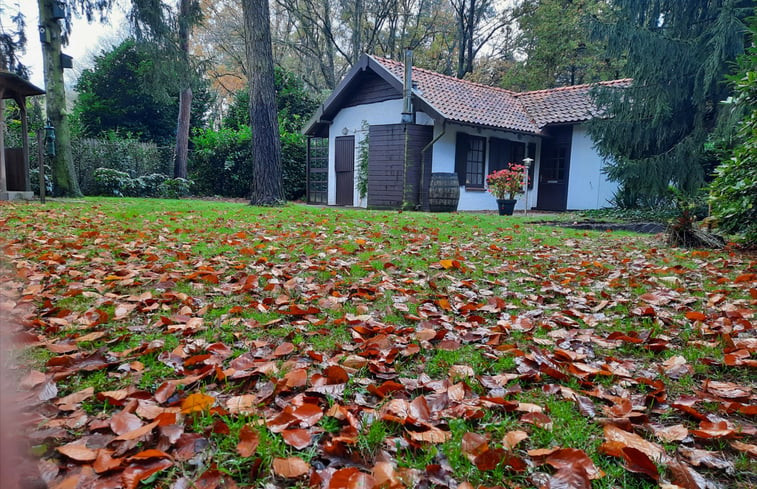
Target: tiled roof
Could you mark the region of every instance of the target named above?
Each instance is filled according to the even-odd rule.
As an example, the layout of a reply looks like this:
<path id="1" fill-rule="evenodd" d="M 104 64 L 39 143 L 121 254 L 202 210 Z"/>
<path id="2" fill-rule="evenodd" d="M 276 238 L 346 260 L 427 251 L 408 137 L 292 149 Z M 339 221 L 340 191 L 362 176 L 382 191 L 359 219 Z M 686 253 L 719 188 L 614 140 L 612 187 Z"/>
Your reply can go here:
<path id="1" fill-rule="evenodd" d="M 422 98 L 448 120 L 466 123 L 533 133 L 539 133 L 539 128 L 517 100 L 515 92 L 458 79 L 413 66 L 413 81 L 415 88 L 414 92 Z M 404 74 L 404 66 L 401 62 L 379 57 L 372 57 L 402 82 Z"/>
<path id="2" fill-rule="evenodd" d="M 590 90 L 597 85 L 617 87 L 627 87 L 630 83 L 631 79 L 623 79 L 593 84 L 589 84 L 570 86 L 551 89 L 518 93 L 516 97 L 523 106 L 526 112 L 532 116 L 539 128 L 549 124 L 585 121 L 599 114 L 590 96 Z"/>
<path id="3" fill-rule="evenodd" d="M 533 133 L 539 133 L 541 128 L 549 124 L 586 121 L 597 113 L 589 93 L 593 85 L 580 85 L 520 93 L 463 80 L 424 69 L 413 67 L 414 94 L 420 97 L 446 119 L 459 122 Z M 404 65 L 400 62 L 380 57 L 372 56 L 372 58 L 401 82 L 404 75 Z M 601 82 L 600 85 L 622 87 L 631 84 L 629 79 Z"/>

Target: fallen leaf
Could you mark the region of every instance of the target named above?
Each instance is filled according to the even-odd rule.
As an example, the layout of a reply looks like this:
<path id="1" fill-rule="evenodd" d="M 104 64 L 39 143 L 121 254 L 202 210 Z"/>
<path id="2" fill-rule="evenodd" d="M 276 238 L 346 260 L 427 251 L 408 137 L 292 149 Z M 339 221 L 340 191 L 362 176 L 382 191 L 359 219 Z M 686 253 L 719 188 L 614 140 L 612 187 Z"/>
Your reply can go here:
<path id="1" fill-rule="evenodd" d="M 201 393 L 194 393 L 186 397 L 181 404 L 181 410 L 182 414 L 188 414 L 194 412 L 202 412 L 210 409 L 215 402 L 215 398 L 211 396 Z"/>
<path id="2" fill-rule="evenodd" d="M 310 470 L 310 466 L 305 461 L 298 457 L 290 457 L 286 458 L 274 458 L 272 464 L 273 471 L 278 476 L 286 478 L 297 478 L 307 474 Z"/>

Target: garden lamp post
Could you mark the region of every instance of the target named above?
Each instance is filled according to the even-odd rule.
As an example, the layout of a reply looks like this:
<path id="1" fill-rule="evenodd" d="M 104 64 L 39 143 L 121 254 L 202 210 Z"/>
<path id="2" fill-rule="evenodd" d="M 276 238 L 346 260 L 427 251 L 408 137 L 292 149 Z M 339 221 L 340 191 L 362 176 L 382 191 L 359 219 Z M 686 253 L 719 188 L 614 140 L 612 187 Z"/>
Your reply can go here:
<path id="1" fill-rule="evenodd" d="M 528 184 L 530 167 L 534 161 L 531 157 L 527 157 L 523 159 L 524 169 L 524 182 L 525 198 L 524 215 L 527 215 L 528 207 L 528 188 L 529 188 Z"/>

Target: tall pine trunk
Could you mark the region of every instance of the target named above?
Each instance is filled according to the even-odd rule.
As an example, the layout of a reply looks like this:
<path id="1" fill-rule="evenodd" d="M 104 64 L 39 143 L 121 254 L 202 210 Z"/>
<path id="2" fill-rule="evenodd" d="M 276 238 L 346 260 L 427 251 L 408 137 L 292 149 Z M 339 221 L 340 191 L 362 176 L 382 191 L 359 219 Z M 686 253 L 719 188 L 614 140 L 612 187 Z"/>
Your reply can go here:
<path id="1" fill-rule="evenodd" d="M 271 38 L 269 6 L 267 0 L 242 0 L 246 31 L 246 52 L 249 70 L 250 115 L 252 134 L 253 179 L 251 205 L 279 205 L 284 203 L 280 141 L 279 137 L 274 82 L 274 71 Z"/>
<path id="2" fill-rule="evenodd" d="M 66 114 L 66 104 L 63 71 L 60 58 L 61 52 L 61 27 L 57 20 L 52 19 L 52 12 L 53 0 L 38 0 L 41 26 L 46 30 L 48 42 L 42 44 L 44 73 L 46 96 L 46 114 L 56 131 L 56 155 L 52 159 L 52 175 L 54 186 L 54 195 L 61 196 L 72 196 L 77 197 L 82 195 L 78 183 L 73 163 L 70 131 Z"/>
<path id="3" fill-rule="evenodd" d="M 176 144 L 174 166 L 174 178 L 187 178 L 188 143 L 189 139 L 191 107 L 192 101 L 192 89 L 188 86 L 189 82 L 189 58 L 190 14 L 190 0 L 180 0 L 179 7 L 179 41 L 180 55 L 182 59 L 182 76 L 186 84 L 180 93 L 179 100 L 179 111 L 177 123 Z"/>
<path id="4" fill-rule="evenodd" d="M 190 119 L 192 99 L 192 89 L 188 87 L 181 91 L 179 99 L 179 113 L 178 117 L 175 154 L 174 167 L 174 178 L 187 178 L 188 145 L 190 124 Z"/>

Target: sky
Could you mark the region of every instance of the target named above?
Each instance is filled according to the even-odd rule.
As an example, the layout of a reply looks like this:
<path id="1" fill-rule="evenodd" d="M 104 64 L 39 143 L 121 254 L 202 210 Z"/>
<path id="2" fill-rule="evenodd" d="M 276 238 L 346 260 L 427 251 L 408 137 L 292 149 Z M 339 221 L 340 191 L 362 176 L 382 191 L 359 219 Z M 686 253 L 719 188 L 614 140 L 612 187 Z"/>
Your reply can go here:
<path id="1" fill-rule="evenodd" d="M 120 5 L 114 5 L 107 24 L 96 22 L 89 24 L 85 18 L 74 18 L 72 31 L 68 45 L 63 47 L 63 52 L 73 57 L 74 70 L 65 70 L 65 78 L 67 86 L 73 84 L 81 71 L 92 65 L 92 57 L 117 39 L 122 31 L 125 21 L 125 14 Z M 10 27 L 9 17 L 20 9 L 26 18 L 26 32 L 27 40 L 26 53 L 21 56 L 22 61 L 30 70 L 30 81 L 37 86 L 44 88 L 42 53 L 37 27 L 39 18 L 37 7 L 37 0 L 0 0 L 3 9 L 2 18 L 4 26 Z M 115 0 L 115 4 L 120 4 L 120 0 Z"/>

